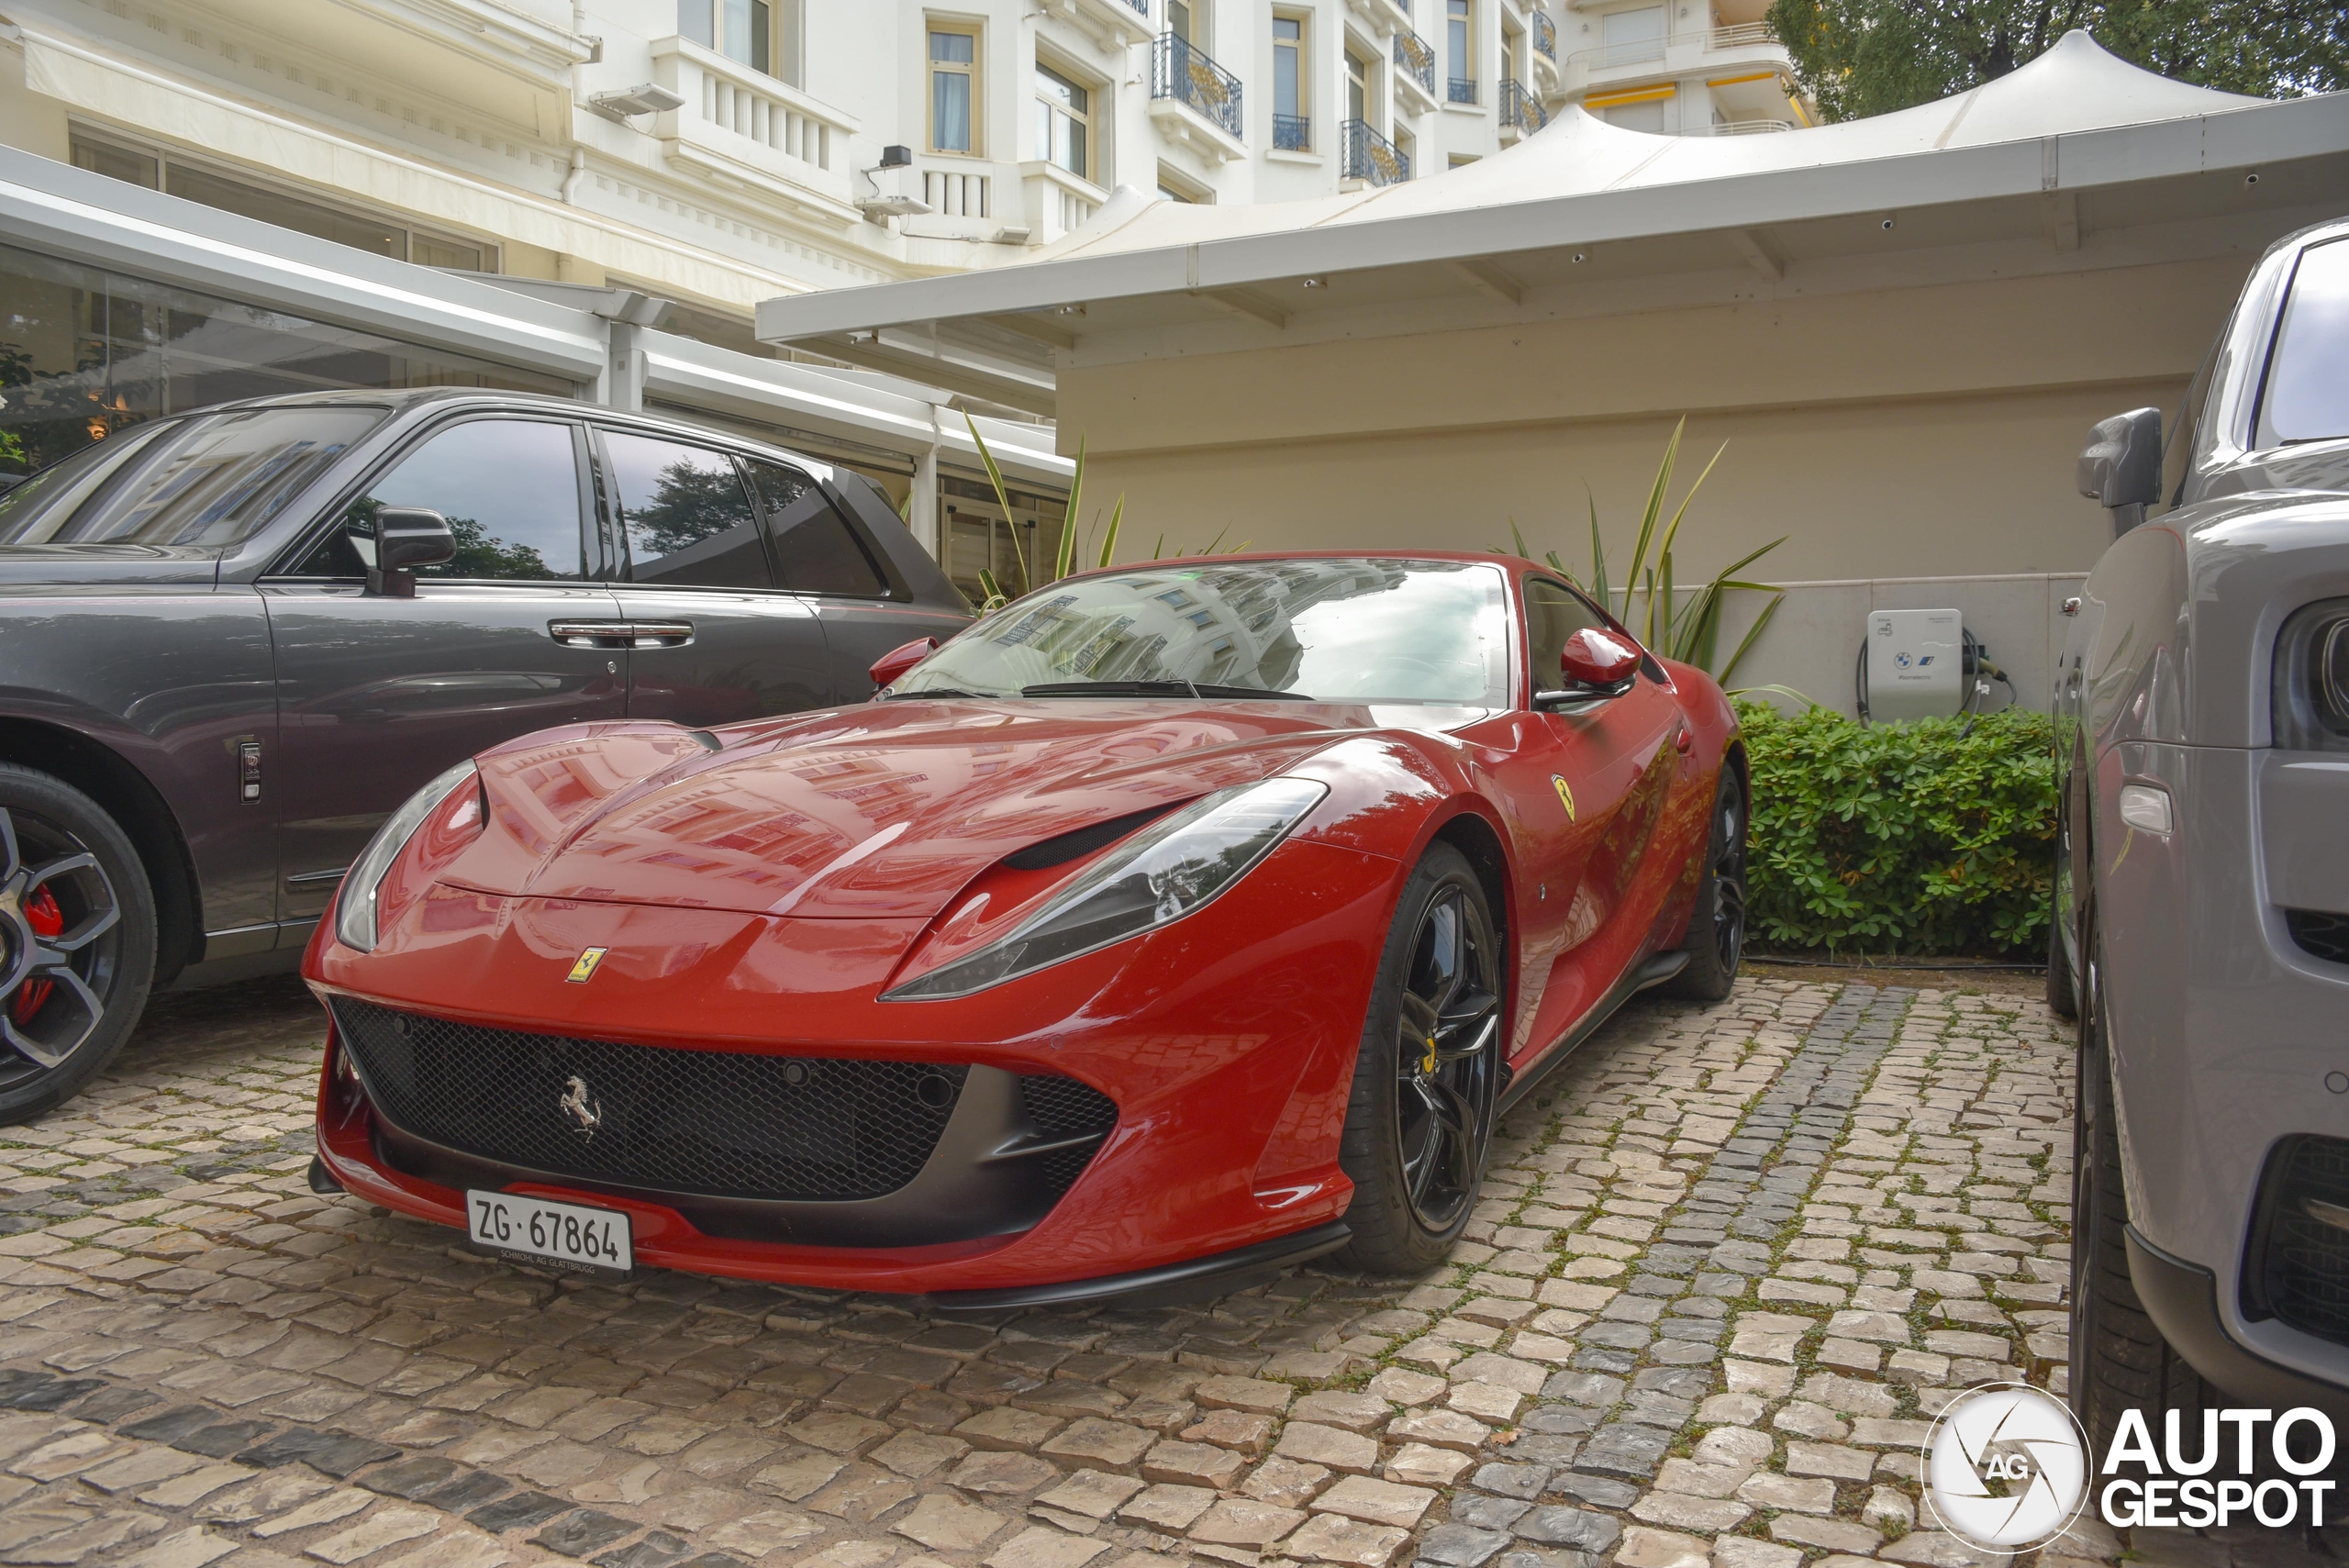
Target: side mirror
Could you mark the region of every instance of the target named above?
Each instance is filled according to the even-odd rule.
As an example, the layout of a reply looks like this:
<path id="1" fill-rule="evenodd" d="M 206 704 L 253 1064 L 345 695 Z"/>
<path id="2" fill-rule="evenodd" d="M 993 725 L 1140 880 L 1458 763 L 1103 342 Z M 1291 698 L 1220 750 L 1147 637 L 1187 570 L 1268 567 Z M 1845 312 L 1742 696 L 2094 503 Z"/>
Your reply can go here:
<path id="1" fill-rule="evenodd" d="M 429 508 L 384 507 L 374 513 L 374 564 L 368 570 L 366 593 L 378 596 L 414 597 L 414 571 L 419 568 L 445 563 L 454 558 L 457 541 L 444 516 Z"/>
<path id="2" fill-rule="evenodd" d="M 936 638 L 925 637 L 904 644 L 881 657 L 868 668 L 876 689 L 885 687 L 923 661 L 941 645 Z"/>
<path id="3" fill-rule="evenodd" d="M 2146 406 L 2110 417 L 2093 427 L 2088 442 L 2077 460 L 2076 483 L 2081 493 L 2111 511 L 2116 537 L 2143 523 L 2145 508 L 2160 499 L 2163 467 L 2161 417 L 2159 409 Z"/>
<path id="4" fill-rule="evenodd" d="M 1641 651 L 1609 630 L 1587 627 L 1572 634 L 1564 644 L 1560 669 L 1568 689 L 1536 693 L 1533 705 L 1545 708 L 1622 695 L 1641 665 Z"/>

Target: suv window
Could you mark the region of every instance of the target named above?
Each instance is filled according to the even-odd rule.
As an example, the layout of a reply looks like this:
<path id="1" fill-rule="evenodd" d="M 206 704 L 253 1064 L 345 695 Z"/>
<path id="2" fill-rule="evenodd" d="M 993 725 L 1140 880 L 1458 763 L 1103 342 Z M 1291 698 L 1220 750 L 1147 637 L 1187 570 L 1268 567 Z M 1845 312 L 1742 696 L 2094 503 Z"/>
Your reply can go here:
<path id="1" fill-rule="evenodd" d="M 832 506 L 818 484 L 806 473 L 763 460 L 751 460 L 748 464 L 760 499 L 785 586 L 797 592 L 863 597 L 886 597 L 890 589 L 849 524 Z"/>
<path id="2" fill-rule="evenodd" d="M 1541 579 L 1527 579 L 1524 587 L 1533 690 L 1554 690 L 1561 684 L 1563 650 L 1567 639 L 1577 630 L 1606 628 L 1606 621 L 1583 596 L 1563 585 Z"/>
<path id="3" fill-rule="evenodd" d="M 632 583 L 672 585 L 769 590 L 775 586 L 751 506 L 730 456 L 714 449 L 621 431 L 605 430 L 602 436 L 611 466 Z"/>
<path id="4" fill-rule="evenodd" d="M 97 444 L 95 459 L 81 453 L 15 490 L 0 508 L 0 544 L 109 543 L 218 548 L 234 547 L 261 529 L 387 416 L 383 406 L 347 406 L 254 408 L 167 425 L 150 438 L 126 433 Z M 99 478 L 113 451 L 127 453 Z M 95 486 L 76 482 L 97 476 Z"/>
<path id="5" fill-rule="evenodd" d="M 2349 437 L 2349 240 L 2336 240 L 2308 249 L 2300 257 L 2278 329 L 2261 403 L 2259 441 L 2264 446 Z"/>
<path id="6" fill-rule="evenodd" d="M 362 577 L 373 558 L 373 514 L 386 506 L 419 506 L 440 512 L 447 520 L 459 548 L 451 562 L 419 570 L 419 577 L 462 580 L 571 580 L 584 577 L 579 474 L 573 425 L 556 421 L 494 418 L 467 421 L 434 433 L 376 480 L 345 514 L 343 526 L 310 551 L 295 568 L 295 576 Z"/>

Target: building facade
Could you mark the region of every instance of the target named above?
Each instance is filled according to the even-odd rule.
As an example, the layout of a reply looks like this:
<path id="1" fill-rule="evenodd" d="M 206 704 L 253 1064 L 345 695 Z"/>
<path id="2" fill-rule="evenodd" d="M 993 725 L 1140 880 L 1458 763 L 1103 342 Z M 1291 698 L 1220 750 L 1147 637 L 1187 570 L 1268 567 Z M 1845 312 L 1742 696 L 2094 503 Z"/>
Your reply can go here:
<path id="1" fill-rule="evenodd" d="M 1119 185 L 1196 204 L 1290 200 L 1424 176 L 1487 156 L 1541 128 L 1556 106 L 1631 78 L 1560 61 L 1561 41 L 1651 26 L 1675 62 L 1686 50 L 1659 8 L 1586 15 L 1559 0 L 353 0 L 309 6 L 273 0 L 14 0 L 0 28 L 0 143 L 423 265 L 642 290 L 685 306 L 682 327 L 707 340 L 752 352 L 751 306 L 776 295 L 1002 265 L 1058 239 L 1093 217 Z"/>
<path id="2" fill-rule="evenodd" d="M 1816 111 L 1795 87 L 1791 57 L 1765 22 L 1765 0 L 1576 0 L 1564 8 L 1554 59 L 1535 55 L 1536 73 L 1550 106 L 1576 106 L 1616 126 L 1651 133 L 1692 136 L 1742 135 L 1786 131 L 1817 124 Z"/>

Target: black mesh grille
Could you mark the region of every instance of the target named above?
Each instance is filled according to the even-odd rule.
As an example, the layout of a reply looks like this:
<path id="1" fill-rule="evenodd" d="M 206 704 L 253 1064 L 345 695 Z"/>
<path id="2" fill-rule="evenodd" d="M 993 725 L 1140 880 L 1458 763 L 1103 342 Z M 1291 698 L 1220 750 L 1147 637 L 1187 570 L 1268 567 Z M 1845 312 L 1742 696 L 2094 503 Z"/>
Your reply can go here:
<path id="1" fill-rule="evenodd" d="M 2271 1316 L 2306 1332 L 2339 1343 L 2349 1344 L 2349 1140 L 2301 1136 L 2286 1141 L 2271 1158 L 2264 1184 L 2260 1233 L 2254 1235 L 2248 1262 L 2249 1306 L 2258 1316 Z"/>
<path id="2" fill-rule="evenodd" d="M 2305 951 L 2315 956 L 2334 962 L 2349 964 L 2349 915 L 2310 910 L 2287 909 L 2287 924 L 2296 942 Z"/>
<path id="3" fill-rule="evenodd" d="M 555 1174 L 708 1197 L 848 1201 L 883 1196 L 913 1180 L 939 1141 L 968 1070 L 959 1065 L 759 1055 L 584 1040 L 475 1027 L 338 998 L 333 1005 L 338 1024 L 379 1112 L 402 1131 L 465 1154 Z M 590 1135 L 563 1104 L 568 1095 L 599 1119 Z"/>
<path id="4" fill-rule="evenodd" d="M 1023 1106 L 1040 1132 L 1050 1138 L 1091 1133 L 1094 1140 L 1037 1156 L 1056 1197 L 1074 1184 L 1100 1146 L 1100 1140 L 1114 1129 L 1118 1113 L 1114 1101 L 1078 1080 L 1058 1076 L 1026 1076 L 1020 1082 Z"/>

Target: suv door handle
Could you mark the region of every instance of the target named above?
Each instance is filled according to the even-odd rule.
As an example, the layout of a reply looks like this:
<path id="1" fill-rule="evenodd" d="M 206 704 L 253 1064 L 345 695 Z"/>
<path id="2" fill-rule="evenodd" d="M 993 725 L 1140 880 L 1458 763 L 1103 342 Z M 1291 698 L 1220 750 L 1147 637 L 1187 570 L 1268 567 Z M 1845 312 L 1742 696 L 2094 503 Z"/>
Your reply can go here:
<path id="1" fill-rule="evenodd" d="M 567 646 L 597 649 L 649 649 L 688 646 L 694 639 L 695 628 L 690 621 L 608 621 L 583 620 L 549 622 L 549 633 L 556 642 Z"/>
<path id="2" fill-rule="evenodd" d="M 694 639 L 695 628 L 691 621 L 639 621 L 630 624 L 631 646 L 637 649 L 680 647 L 690 645 Z"/>

